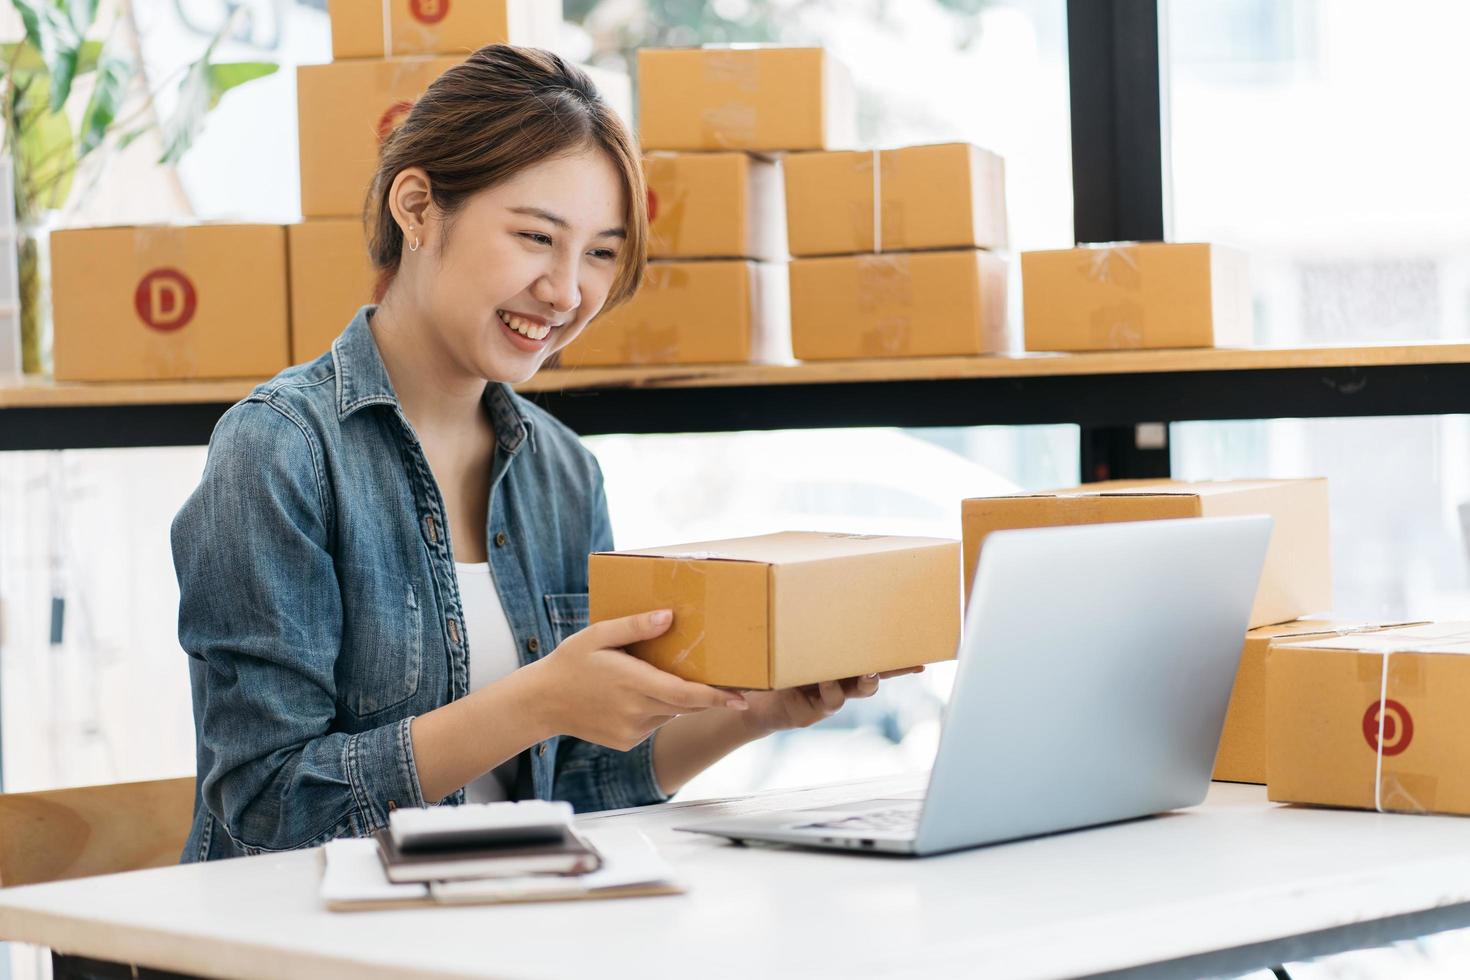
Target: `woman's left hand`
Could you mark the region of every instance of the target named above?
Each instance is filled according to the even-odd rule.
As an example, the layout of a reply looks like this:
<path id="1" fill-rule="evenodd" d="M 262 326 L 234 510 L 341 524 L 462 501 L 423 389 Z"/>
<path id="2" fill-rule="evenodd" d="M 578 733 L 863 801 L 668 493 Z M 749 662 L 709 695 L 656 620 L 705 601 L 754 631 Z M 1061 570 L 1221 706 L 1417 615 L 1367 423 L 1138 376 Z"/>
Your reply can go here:
<path id="1" fill-rule="evenodd" d="M 749 708 L 739 714 L 741 721 L 758 736 L 781 730 L 807 727 L 836 713 L 848 700 L 871 697 L 878 689 L 881 680 L 902 675 L 920 672 L 925 668 L 919 666 L 775 691 L 747 691 L 743 694 Z"/>

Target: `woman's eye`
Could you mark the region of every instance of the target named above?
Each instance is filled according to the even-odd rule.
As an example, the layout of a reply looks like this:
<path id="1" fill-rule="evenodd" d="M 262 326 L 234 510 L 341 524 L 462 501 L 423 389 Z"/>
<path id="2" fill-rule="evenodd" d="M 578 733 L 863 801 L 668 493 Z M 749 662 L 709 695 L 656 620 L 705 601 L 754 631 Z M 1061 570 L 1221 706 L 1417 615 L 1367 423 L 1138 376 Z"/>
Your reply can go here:
<path id="1" fill-rule="evenodd" d="M 552 239 L 547 235 L 539 233 L 524 232 L 520 233 L 521 237 L 534 242 L 539 245 L 548 246 L 552 245 Z"/>
<path id="2" fill-rule="evenodd" d="M 615 260 L 617 256 L 616 251 L 609 249 L 597 249 L 590 253 L 593 257 L 605 260 Z"/>

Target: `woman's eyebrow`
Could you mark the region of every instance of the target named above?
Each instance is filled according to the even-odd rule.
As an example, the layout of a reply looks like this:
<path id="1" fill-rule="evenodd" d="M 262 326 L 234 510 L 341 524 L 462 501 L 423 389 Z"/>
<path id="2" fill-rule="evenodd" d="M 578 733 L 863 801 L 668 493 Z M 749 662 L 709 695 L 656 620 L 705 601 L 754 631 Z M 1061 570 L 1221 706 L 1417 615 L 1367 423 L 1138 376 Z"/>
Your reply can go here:
<path id="1" fill-rule="evenodd" d="M 508 208 L 511 213 L 539 218 L 560 229 L 566 230 L 570 228 L 569 222 L 565 219 L 554 213 L 541 208 L 530 206 Z M 626 239 L 627 235 L 623 228 L 611 228 L 599 232 L 596 237 L 610 237 Z"/>

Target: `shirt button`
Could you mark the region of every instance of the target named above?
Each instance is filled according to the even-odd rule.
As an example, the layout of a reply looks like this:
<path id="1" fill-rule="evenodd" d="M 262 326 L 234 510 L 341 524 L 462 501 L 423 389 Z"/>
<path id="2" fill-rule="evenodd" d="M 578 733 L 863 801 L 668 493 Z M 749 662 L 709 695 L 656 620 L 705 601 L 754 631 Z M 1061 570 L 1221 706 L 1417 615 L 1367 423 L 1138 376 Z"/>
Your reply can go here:
<path id="1" fill-rule="evenodd" d="M 460 634 L 457 622 L 451 618 L 447 620 L 447 628 L 452 642 L 457 645 L 460 643 Z"/>
<path id="2" fill-rule="evenodd" d="M 387 800 L 387 809 L 390 813 L 396 811 L 397 807 L 396 801 L 392 800 Z"/>
<path id="3" fill-rule="evenodd" d="M 547 744 L 543 742 L 538 747 L 537 753 L 541 756 L 545 756 L 547 749 Z"/>
<path id="4" fill-rule="evenodd" d="M 507 535 L 503 532 L 498 532 L 494 538 L 495 547 L 504 547 L 507 542 Z"/>
<path id="5" fill-rule="evenodd" d="M 431 544 L 438 544 L 438 539 L 437 525 L 433 515 L 427 515 L 424 519 L 426 532 Z"/>
<path id="6" fill-rule="evenodd" d="M 539 650 L 539 641 L 537 637 L 532 637 L 527 640 L 527 647 L 530 652 L 534 653 Z"/>

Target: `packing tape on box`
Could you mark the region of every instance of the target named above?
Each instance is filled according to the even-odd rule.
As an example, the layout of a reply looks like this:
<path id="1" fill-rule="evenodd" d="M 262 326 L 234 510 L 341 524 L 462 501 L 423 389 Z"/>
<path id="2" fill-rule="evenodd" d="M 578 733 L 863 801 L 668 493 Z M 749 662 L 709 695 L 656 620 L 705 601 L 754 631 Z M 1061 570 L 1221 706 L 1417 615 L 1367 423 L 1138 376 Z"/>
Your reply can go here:
<path id="1" fill-rule="evenodd" d="M 883 250 L 883 218 L 882 195 L 882 162 L 879 150 L 875 149 L 871 153 L 872 189 L 873 206 L 872 211 L 873 246 L 874 254 L 881 254 Z"/>
<path id="2" fill-rule="evenodd" d="M 707 52 L 703 61 L 706 77 L 711 83 L 729 86 L 747 96 L 743 100 L 701 109 L 700 119 L 702 134 L 707 145 L 731 148 L 745 147 L 752 141 L 756 131 L 758 119 L 753 97 L 758 89 L 759 69 L 753 58 L 741 57 L 739 52 Z"/>
<path id="3" fill-rule="evenodd" d="M 913 303 L 911 270 L 907 254 L 859 256 L 859 300 L 862 310 L 874 312 L 871 322 L 861 333 L 859 347 L 864 356 L 883 357 L 907 354 L 912 345 L 912 331 L 911 312 Z"/>
<path id="4" fill-rule="evenodd" d="M 382 0 L 381 6 L 382 12 L 383 38 L 383 58 L 389 58 L 393 56 L 393 40 L 391 0 Z"/>
<path id="5" fill-rule="evenodd" d="M 1377 813 L 1405 812 L 1404 808 L 1384 809 L 1384 776 L 1383 771 L 1384 745 L 1390 702 L 1388 698 L 1388 686 L 1389 664 L 1392 654 L 1399 652 L 1415 652 L 1412 647 L 1386 648 L 1381 651 L 1380 693 L 1377 708 L 1377 734 L 1375 740 L 1374 806 Z M 1407 800 L 1407 812 L 1427 813 L 1433 802 L 1432 798 L 1427 805 L 1414 797 L 1405 784 L 1405 780 L 1415 781 L 1412 776 L 1401 776 L 1396 774 L 1391 776 L 1390 798 Z M 1395 708 L 1397 720 L 1395 726 L 1396 743 L 1404 738 L 1409 730 Z"/>
<path id="6" fill-rule="evenodd" d="M 631 365 L 660 364 L 676 363 L 679 350 L 677 325 L 660 326 L 644 320 L 628 326 L 620 345 L 620 363 Z"/>

